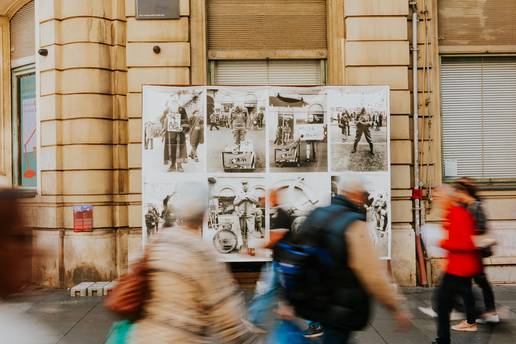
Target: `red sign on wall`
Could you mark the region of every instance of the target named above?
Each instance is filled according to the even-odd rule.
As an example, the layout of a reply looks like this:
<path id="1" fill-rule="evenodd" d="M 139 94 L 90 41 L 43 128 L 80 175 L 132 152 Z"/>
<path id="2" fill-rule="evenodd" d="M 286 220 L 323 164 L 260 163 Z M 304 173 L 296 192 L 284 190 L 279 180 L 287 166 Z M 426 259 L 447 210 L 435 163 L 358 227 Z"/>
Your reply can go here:
<path id="1" fill-rule="evenodd" d="M 82 205 L 80 206 L 74 206 L 73 210 L 74 226 L 74 232 L 91 232 L 93 229 L 93 206 L 89 205 Z"/>

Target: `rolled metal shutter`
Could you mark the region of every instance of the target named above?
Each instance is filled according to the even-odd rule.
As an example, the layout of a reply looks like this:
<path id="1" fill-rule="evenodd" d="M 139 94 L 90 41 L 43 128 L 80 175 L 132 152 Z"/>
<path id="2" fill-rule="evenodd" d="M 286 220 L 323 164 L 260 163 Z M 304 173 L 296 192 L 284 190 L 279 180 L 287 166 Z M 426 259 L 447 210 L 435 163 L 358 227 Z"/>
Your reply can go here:
<path id="1" fill-rule="evenodd" d="M 513 17 L 516 12 L 516 0 L 439 0 L 438 8 L 439 12 L 438 24 L 439 26 L 439 45 L 462 46 L 508 45 L 512 45 L 516 44 L 516 22 Z"/>
<path id="2" fill-rule="evenodd" d="M 215 61 L 213 73 L 214 73 L 213 82 L 217 85 L 320 85 L 324 83 L 321 68 L 322 60 L 231 60 L 227 61 Z"/>
<path id="3" fill-rule="evenodd" d="M 444 160 L 457 160 L 458 175 L 480 178 L 493 178 L 497 179 L 516 178 L 516 104 L 516 58 L 510 57 L 495 57 L 453 58 L 443 58 L 441 72 L 441 87 L 443 156 Z"/>
<path id="4" fill-rule="evenodd" d="M 17 12 L 12 18 L 10 22 L 11 39 L 11 60 L 14 60 L 35 55 L 35 8 L 34 1 L 28 3 Z"/>
<path id="5" fill-rule="evenodd" d="M 288 55 L 294 58 L 325 58 L 327 53 L 326 0 L 207 0 L 208 55 L 209 59 L 222 59 L 233 58 L 238 55 L 233 53 L 243 51 L 247 58 L 277 58 L 278 52 L 283 51 L 283 55 Z"/>

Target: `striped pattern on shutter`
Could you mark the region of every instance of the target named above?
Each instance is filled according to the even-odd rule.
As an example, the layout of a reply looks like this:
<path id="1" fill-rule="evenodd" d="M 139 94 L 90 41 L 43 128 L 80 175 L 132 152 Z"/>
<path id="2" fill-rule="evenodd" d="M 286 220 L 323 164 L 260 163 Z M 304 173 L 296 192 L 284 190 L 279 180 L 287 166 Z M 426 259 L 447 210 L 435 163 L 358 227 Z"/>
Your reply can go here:
<path id="1" fill-rule="evenodd" d="M 208 55 L 210 59 L 221 59 L 234 58 L 235 51 L 247 54 L 246 58 L 276 58 L 281 50 L 293 58 L 326 58 L 327 50 L 326 0 L 207 0 Z"/>
<path id="2" fill-rule="evenodd" d="M 17 12 L 12 18 L 10 24 L 11 38 L 10 36 L 11 44 L 11 60 L 14 60 L 35 55 L 35 8 L 34 1 L 28 3 Z"/>
<path id="3" fill-rule="evenodd" d="M 442 62 L 441 77 L 442 121 L 443 147 L 443 159 L 458 160 L 458 175 L 485 178 L 501 179 L 516 178 L 516 119 L 516 57 L 496 57 L 450 58 L 445 57 Z"/>
<path id="4" fill-rule="evenodd" d="M 321 60 L 233 60 L 229 61 L 215 61 L 214 76 L 214 84 L 219 85 L 316 85 L 320 85 L 324 83 L 321 70 Z"/>

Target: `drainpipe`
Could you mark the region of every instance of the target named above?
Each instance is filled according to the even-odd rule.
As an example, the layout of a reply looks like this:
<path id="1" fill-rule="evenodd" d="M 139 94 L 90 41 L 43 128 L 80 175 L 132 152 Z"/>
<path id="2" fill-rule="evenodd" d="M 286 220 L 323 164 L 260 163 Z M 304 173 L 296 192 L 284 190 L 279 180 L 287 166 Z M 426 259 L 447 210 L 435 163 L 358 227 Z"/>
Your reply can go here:
<path id="1" fill-rule="evenodd" d="M 421 285 L 426 286 L 428 285 L 426 272 L 426 263 L 423 252 L 421 238 L 421 196 L 422 194 L 420 189 L 419 150 L 419 118 L 418 113 L 419 109 L 418 98 L 418 28 L 418 16 L 417 1 L 410 1 L 409 3 L 412 8 L 412 17 L 413 35 L 412 39 L 413 75 L 413 139 L 414 161 L 414 186 L 412 196 L 414 203 L 414 223 L 416 246 L 417 259 L 419 268 L 419 281 Z"/>

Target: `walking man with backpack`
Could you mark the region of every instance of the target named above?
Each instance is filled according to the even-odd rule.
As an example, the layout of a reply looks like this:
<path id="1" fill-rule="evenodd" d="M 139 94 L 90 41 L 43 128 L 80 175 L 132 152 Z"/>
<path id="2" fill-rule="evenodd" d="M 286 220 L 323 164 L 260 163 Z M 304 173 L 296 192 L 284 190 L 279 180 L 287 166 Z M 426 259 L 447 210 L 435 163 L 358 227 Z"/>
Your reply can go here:
<path id="1" fill-rule="evenodd" d="M 366 193 L 360 181 L 351 177 L 345 177 L 339 181 L 337 194 L 332 200 L 331 205 L 314 210 L 301 227 L 300 231 L 292 241 L 278 245 L 277 253 L 278 269 L 285 292 L 285 298 L 294 308 L 297 316 L 321 323 L 324 329 L 323 344 L 343 344 L 348 343 L 353 331 L 361 330 L 367 325 L 370 315 L 370 302 L 371 296 L 392 312 L 399 327 L 406 327 L 409 323 L 409 316 L 400 306 L 395 291 L 389 282 L 384 269 L 377 256 L 366 227 L 364 207 Z"/>

